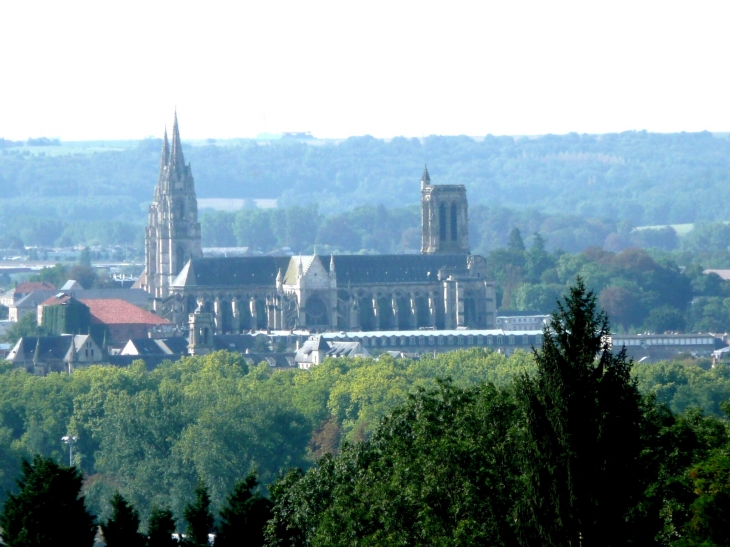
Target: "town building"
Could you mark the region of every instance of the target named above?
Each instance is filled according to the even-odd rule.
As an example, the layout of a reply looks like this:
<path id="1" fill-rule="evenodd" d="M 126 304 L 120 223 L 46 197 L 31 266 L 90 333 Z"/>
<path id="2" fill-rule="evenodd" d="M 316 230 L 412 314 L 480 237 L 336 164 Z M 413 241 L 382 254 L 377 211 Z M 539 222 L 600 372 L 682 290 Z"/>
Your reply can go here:
<path id="1" fill-rule="evenodd" d="M 180 327 L 188 327 L 191 313 L 207 314 L 211 324 L 198 332 L 212 335 L 235 334 L 250 330 L 307 328 L 322 331 L 333 330 L 487 329 L 495 327 L 495 286 L 488 278 L 485 258 L 470 254 L 468 239 L 468 210 L 465 186 L 434 185 L 426 168 L 421 179 L 422 215 L 422 251 L 420 255 L 246 256 L 203 256 L 192 169 L 184 160 L 176 115 L 170 144 L 166 135 L 163 141 L 159 176 L 145 234 L 145 269 L 135 286 L 145 289 L 154 297 L 154 311 Z"/>
<path id="2" fill-rule="evenodd" d="M 301 346 L 297 351 L 294 359 L 298 367 L 302 369 L 308 369 L 313 365 L 321 364 L 327 358 L 342 358 L 369 357 L 370 353 L 364 348 L 360 342 L 352 341 L 327 340 L 323 335 L 317 335 L 312 337 Z"/>
<path id="3" fill-rule="evenodd" d="M 37 337 L 24 337 L 18 340 L 5 359 L 30 373 L 44 376 L 51 372 L 71 372 L 76 368 L 88 366 L 95 363 L 102 363 L 106 358 L 103 350 L 90 335 L 67 335 Z"/>
<path id="4" fill-rule="evenodd" d="M 67 296 L 72 296 L 80 300 L 101 299 L 120 299 L 136 306 L 146 308 L 151 306 L 151 295 L 142 289 L 114 289 L 89 289 L 65 291 L 54 289 L 35 290 L 16 301 L 13 305 L 9 306 L 9 320 L 16 322 L 28 313 L 40 314 L 39 307 L 43 305 L 48 305 L 48 301 L 53 297 L 61 299 Z"/>
<path id="5" fill-rule="evenodd" d="M 496 328 L 508 331 L 527 331 L 540 330 L 549 323 L 550 315 L 540 314 L 536 314 L 533 312 L 511 312 L 498 315 L 496 321 Z"/>
<path id="6" fill-rule="evenodd" d="M 611 337 L 612 350 L 616 353 L 625 348 L 626 356 L 637 362 L 654 362 L 671 359 L 681 354 L 694 357 L 712 357 L 715 351 L 728 346 L 723 340 L 711 334 L 686 333 L 688 334 L 624 335 L 615 335 Z"/>
<path id="7" fill-rule="evenodd" d="M 34 291 L 45 290 L 55 290 L 55 286 L 48 282 L 25 282 L 16 285 L 12 288 L 0 294 L 0 305 L 3 305 L 9 308 L 15 305 L 20 300 Z"/>

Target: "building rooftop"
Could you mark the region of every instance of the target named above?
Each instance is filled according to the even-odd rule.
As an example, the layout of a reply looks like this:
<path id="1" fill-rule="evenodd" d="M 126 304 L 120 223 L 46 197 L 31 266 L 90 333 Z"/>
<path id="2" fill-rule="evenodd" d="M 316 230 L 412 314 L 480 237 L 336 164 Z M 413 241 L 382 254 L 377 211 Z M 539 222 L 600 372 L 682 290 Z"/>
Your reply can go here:
<path id="1" fill-rule="evenodd" d="M 80 301 L 90 308 L 91 320 L 92 324 L 105 324 L 109 325 L 118 324 L 135 324 L 158 325 L 166 325 L 171 323 L 168 320 L 142 309 L 121 299 L 90 299 L 82 298 Z"/>

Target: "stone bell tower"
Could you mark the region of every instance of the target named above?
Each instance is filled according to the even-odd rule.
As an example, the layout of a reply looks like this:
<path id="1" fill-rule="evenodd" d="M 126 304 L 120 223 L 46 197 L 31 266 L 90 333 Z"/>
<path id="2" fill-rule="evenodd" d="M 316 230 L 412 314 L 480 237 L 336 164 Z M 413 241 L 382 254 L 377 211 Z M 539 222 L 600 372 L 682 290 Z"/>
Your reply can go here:
<path id="1" fill-rule="evenodd" d="M 432 185 L 427 168 L 425 168 L 421 180 L 422 210 L 422 254 L 470 254 L 468 238 L 468 206 L 465 185 Z"/>
<path id="2" fill-rule="evenodd" d="M 197 201 L 191 167 L 184 161 L 176 112 L 175 114 L 172 141 L 169 145 L 166 131 L 163 141 L 159 178 L 152 203 L 149 210 L 149 220 L 145 235 L 145 268 L 143 288 L 157 298 L 163 298 L 169 295 L 169 286 L 189 259 L 202 257 L 201 238 L 201 230 L 197 215 Z"/>

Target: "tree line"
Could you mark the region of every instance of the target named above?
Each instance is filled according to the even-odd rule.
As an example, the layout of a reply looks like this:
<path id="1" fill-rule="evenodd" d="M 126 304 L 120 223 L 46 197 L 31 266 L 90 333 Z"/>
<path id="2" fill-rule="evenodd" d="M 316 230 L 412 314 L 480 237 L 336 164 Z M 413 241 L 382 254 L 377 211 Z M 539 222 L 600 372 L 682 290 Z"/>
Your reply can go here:
<path id="1" fill-rule="evenodd" d="M 247 371 L 236 357 L 225 353 L 179 361 L 156 391 L 168 403 L 154 408 L 153 374 L 138 367 L 114 372 L 116 379 L 97 391 L 77 395 L 72 407 L 91 417 L 85 430 L 73 418 L 66 428 L 78 435 L 79 455 L 74 468 L 54 463 L 64 456 L 38 456 L 20 468 L 18 486 L 4 502 L 0 525 L 22 539 L 12 545 L 48 545 L 58 516 L 65 515 L 65 538 L 78 522 L 77 545 L 92 545 L 95 513 L 108 545 L 141 545 L 155 537 L 172 544 L 171 531 L 182 531 L 186 545 L 207 545 L 209 532 L 216 534 L 215 545 L 226 545 L 232 539 L 271 546 L 378 545 L 626 545 L 717 546 L 730 543 L 728 419 L 688 407 L 679 415 L 661 401 L 673 387 L 657 385 L 658 376 L 645 373 L 607 346 L 608 319 L 580 278 L 557 308 L 541 349 L 507 358 L 478 350 L 444 355 L 436 375 L 419 372 L 439 361 L 426 359 L 415 367 L 386 358 L 352 367 L 349 361 L 333 360 L 290 378 L 300 390 L 284 392 L 287 376 L 260 368 Z M 235 412 L 233 401 L 260 391 L 264 383 L 276 384 L 274 400 L 316 413 L 320 404 L 319 431 L 312 433 L 309 462 L 281 461 L 276 472 L 263 481 L 269 488 L 258 490 L 251 463 L 261 472 L 268 458 L 281 449 L 282 438 L 253 437 L 245 424 L 251 417 Z M 150 465 L 150 452 L 165 443 L 172 431 L 159 429 L 176 418 L 173 408 L 180 401 L 189 421 L 182 433 L 193 445 L 183 450 L 188 469 L 179 469 L 162 494 L 149 496 L 149 483 L 165 469 Z M 113 421 L 127 423 L 108 434 L 123 441 L 123 455 L 94 449 L 96 467 L 82 485 L 80 469 L 89 464 L 84 440 L 111 427 L 106 419 L 114 410 L 100 399 L 131 388 L 134 378 L 148 385 L 138 393 L 140 409 L 127 406 Z M 91 510 L 96 486 L 111 478 L 103 510 Z M 271 445 L 264 459 L 241 451 L 251 442 Z M 134 478 L 100 460 L 118 457 L 118 465 L 135 465 Z M 292 428 L 290 415 L 277 417 L 265 425 Z M 264 380 L 256 387 L 240 383 L 254 375 Z M 730 411 L 727 392 L 717 411 Z M 338 383 L 355 370 L 349 389 Z M 169 502 L 176 489 L 183 503 L 177 506 Z M 24 540 L 39 530 L 47 535 L 40 540 Z M 93 368 L 96 381 L 102 380 L 101 367 Z M 175 391 L 175 380 L 186 384 L 182 391 Z M 51 500 L 62 490 L 65 502 Z M 654 385 L 642 394 L 642 382 Z M 5 372 L 0 378 L 26 374 Z M 154 428 L 141 423 L 151 418 Z M 59 505 L 59 511 L 41 510 Z M 215 418 L 227 424 L 216 427 Z M 215 403 L 223 396 L 226 406 Z"/>
<path id="2" fill-rule="evenodd" d="M 565 251 L 577 251 L 596 244 L 615 251 L 629 240 L 635 245 L 672 249 L 678 243 L 670 230 L 631 234 L 632 226 L 726 221 L 726 212 L 716 197 L 727 186 L 730 169 L 730 142 L 725 136 L 706 133 L 658 134 L 630 132 L 604 135 L 548 135 L 536 138 L 488 137 L 482 138 L 429 136 L 423 139 L 396 138 L 388 141 L 367 137 L 352 137 L 340 142 L 311 144 L 286 140 L 261 143 L 246 139 L 202 146 L 184 145 L 186 159 L 192 163 L 199 197 L 277 199 L 282 209 L 319 205 L 319 212 L 329 218 L 358 207 L 407 207 L 419 204 L 418 180 L 424 164 L 428 162 L 435 184 L 467 184 L 471 206 L 482 206 L 492 216 L 515 219 L 495 233 L 485 229 L 472 248 L 492 249 L 513 225 L 528 233 L 539 232 Z M 122 149 L 87 153 L 34 154 L 22 147 L 0 148 L 0 202 L 5 213 L 0 224 L 1 235 L 17 237 L 27 245 L 90 244 L 96 241 L 127 245 L 139 239 L 156 182 L 162 141 L 150 138 Z M 367 242 L 326 238 L 316 244 L 338 246 L 351 252 L 372 246 Z M 294 237 L 286 244 L 297 247 Z M 315 244 L 313 236 L 305 245 Z"/>

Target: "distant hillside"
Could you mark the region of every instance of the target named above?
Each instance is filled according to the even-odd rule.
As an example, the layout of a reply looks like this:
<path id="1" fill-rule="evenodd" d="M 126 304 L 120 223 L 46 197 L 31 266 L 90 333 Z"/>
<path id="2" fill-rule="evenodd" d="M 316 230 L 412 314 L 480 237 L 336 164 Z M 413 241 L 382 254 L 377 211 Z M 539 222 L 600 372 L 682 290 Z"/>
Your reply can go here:
<path id="1" fill-rule="evenodd" d="M 546 213 L 631 221 L 631 225 L 658 225 L 724 220 L 728 217 L 723 198 L 730 183 L 730 139 L 708 133 L 653 134 L 640 131 L 605 135 L 550 135 L 532 138 L 490 137 L 481 138 L 432 136 L 422 139 L 395 138 L 387 142 L 370 137 L 353 137 L 337 143 L 288 141 L 224 141 L 185 147 L 186 160 L 192 163 L 199 198 L 276 199 L 280 207 L 318 203 L 321 215 L 335 214 L 362 205 L 384 205 L 389 208 L 418 203 L 419 181 L 424 163 L 428 164 L 434 183 L 466 184 L 471 205 L 481 204 L 492 208 L 531 209 Z M 90 143 L 76 153 L 58 154 L 59 148 L 72 153 L 73 144 L 56 147 L 11 147 L 0 150 L 0 204 L 6 229 L 22 218 L 34 217 L 143 223 L 156 180 L 159 161 L 160 140 L 148 139 L 128 148 L 116 141 L 105 148 L 104 143 Z"/>

